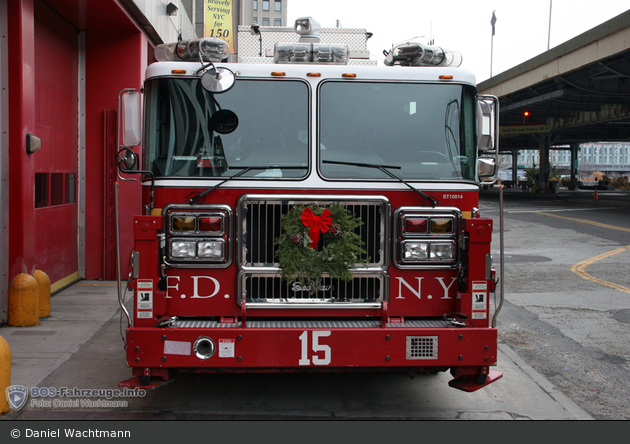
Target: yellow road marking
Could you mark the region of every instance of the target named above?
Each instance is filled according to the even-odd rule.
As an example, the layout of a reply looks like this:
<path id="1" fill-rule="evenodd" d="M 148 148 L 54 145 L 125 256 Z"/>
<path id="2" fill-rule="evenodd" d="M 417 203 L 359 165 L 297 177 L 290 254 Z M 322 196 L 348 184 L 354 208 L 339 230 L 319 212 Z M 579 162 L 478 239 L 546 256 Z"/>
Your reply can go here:
<path id="1" fill-rule="evenodd" d="M 586 268 L 593 263 L 620 253 L 630 250 L 630 245 L 628 246 L 619 248 L 615 250 L 587 259 L 576 264 L 571 267 L 571 271 L 575 273 L 586 280 L 616 289 L 623 292 L 630 293 L 630 288 L 616 284 L 611 282 L 596 278 L 586 272 Z M 600 223 L 583 219 L 575 218 L 542 212 L 534 212 L 537 214 L 553 217 L 596 226 L 603 228 L 621 231 L 630 232 L 630 228 L 620 227 L 612 225 Z"/>
<path id="2" fill-rule="evenodd" d="M 603 228 L 621 231 L 630 232 L 630 228 L 622 227 L 606 224 L 601 223 L 588 220 L 563 216 L 558 215 L 544 212 L 533 212 L 536 214 L 544 215 L 561 219 L 570 220 L 575 222 L 587 224 L 597 226 Z"/>
<path id="3" fill-rule="evenodd" d="M 628 246 L 619 248 L 615 250 L 590 258 L 576 264 L 571 267 L 571 271 L 585 279 L 596 283 L 616 289 L 623 292 L 630 293 L 630 288 L 600 279 L 594 277 L 585 271 L 588 266 L 598 261 L 623 252 L 630 250 L 630 245 Z"/>

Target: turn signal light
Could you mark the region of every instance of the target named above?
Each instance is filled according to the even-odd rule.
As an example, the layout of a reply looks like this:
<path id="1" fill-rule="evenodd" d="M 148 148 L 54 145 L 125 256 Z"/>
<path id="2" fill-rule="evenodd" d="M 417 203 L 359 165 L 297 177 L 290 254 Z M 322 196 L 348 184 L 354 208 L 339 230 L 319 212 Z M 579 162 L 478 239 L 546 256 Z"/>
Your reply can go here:
<path id="1" fill-rule="evenodd" d="M 449 234 L 453 233 L 453 218 L 431 218 L 431 234 Z"/>
<path id="2" fill-rule="evenodd" d="M 184 232 L 195 231 L 196 228 L 195 223 L 197 218 L 190 216 L 173 216 L 172 223 L 173 231 Z"/>

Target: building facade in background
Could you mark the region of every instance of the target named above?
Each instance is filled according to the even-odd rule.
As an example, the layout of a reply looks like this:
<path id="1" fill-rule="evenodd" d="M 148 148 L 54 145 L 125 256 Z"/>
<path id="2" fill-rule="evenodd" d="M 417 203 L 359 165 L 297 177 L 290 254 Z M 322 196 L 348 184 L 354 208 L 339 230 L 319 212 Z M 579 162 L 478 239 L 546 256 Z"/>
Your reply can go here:
<path id="1" fill-rule="evenodd" d="M 599 172 L 611 176 L 628 176 L 630 173 L 630 143 L 624 142 L 593 142 L 580 144 L 577 157 L 578 165 L 577 169 L 580 176 L 585 177 L 591 176 L 593 172 Z M 558 149 L 550 150 L 549 161 L 561 174 L 570 174 L 565 171 L 570 171 L 571 163 L 571 153 L 567 146 L 566 149 Z M 520 168 L 529 168 L 540 165 L 539 150 L 520 150 L 517 162 Z"/>
<path id="2" fill-rule="evenodd" d="M 138 182 L 132 177 L 118 177 L 115 162 L 117 151 L 117 98 L 123 88 L 141 88 L 146 67 L 153 61 L 153 48 L 160 43 L 196 37 L 196 32 L 182 1 L 160 2 L 145 0 L 0 0 L 0 167 L 0 214 L 1 226 L 0 249 L 0 323 L 7 322 L 9 286 L 15 276 L 40 270 L 49 275 L 52 293 L 80 279 L 115 280 L 117 254 L 115 200 L 120 199 L 121 246 L 132 245 L 131 215 L 137 213 L 140 203 Z M 123 246 L 122 257 L 127 258 L 130 252 Z"/>
<path id="3" fill-rule="evenodd" d="M 287 0 L 243 0 L 242 3 L 241 25 L 248 25 L 257 24 L 261 26 L 275 26 L 277 27 L 288 26 L 287 19 Z"/>

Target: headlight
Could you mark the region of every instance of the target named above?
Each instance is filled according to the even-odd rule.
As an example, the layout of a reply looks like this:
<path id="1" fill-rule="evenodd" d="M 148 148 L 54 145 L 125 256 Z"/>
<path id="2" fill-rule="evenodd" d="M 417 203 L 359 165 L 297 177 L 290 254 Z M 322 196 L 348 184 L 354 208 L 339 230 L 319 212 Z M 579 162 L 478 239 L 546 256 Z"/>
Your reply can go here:
<path id="1" fill-rule="evenodd" d="M 198 244 L 197 254 L 199 258 L 216 259 L 223 259 L 224 253 L 224 242 L 221 240 L 214 240 L 210 241 L 199 241 Z"/>
<path id="2" fill-rule="evenodd" d="M 427 242 L 403 242 L 402 247 L 402 257 L 404 261 L 420 261 L 425 260 L 429 258 L 429 246 Z"/>
<path id="3" fill-rule="evenodd" d="M 177 258 L 196 258 L 196 242 L 192 241 L 188 241 L 173 240 L 171 243 L 171 256 Z"/>
<path id="4" fill-rule="evenodd" d="M 449 261 L 453 261 L 455 252 L 455 247 L 454 242 L 448 242 L 446 243 L 430 243 L 430 257 L 432 260 Z"/>

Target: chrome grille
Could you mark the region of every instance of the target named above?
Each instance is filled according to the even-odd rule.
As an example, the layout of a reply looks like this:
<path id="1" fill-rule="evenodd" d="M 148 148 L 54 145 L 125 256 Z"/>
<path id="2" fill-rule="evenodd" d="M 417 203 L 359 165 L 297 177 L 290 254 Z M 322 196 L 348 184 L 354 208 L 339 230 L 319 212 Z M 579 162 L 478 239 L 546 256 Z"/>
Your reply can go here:
<path id="1" fill-rule="evenodd" d="M 319 303 L 323 302 L 336 303 L 350 302 L 355 303 L 381 303 L 384 299 L 386 279 L 382 273 L 356 273 L 351 281 L 343 281 L 339 279 L 324 277 L 320 284 L 312 283 L 308 285 L 287 282 L 280 273 L 241 273 L 239 296 L 241 301 L 245 300 L 247 304 L 256 303 Z"/>
<path id="2" fill-rule="evenodd" d="M 254 267 L 279 267 L 276 257 L 276 249 L 275 240 L 281 235 L 281 218 L 295 205 L 304 205 L 315 204 L 322 206 L 340 204 L 363 221 L 363 225 L 356 230 L 363 242 L 370 262 L 369 267 L 385 268 L 386 258 L 386 233 L 388 233 L 389 203 L 386 198 L 379 196 L 306 196 L 249 195 L 243 197 L 239 204 L 240 255 L 239 260 L 243 268 Z"/>

